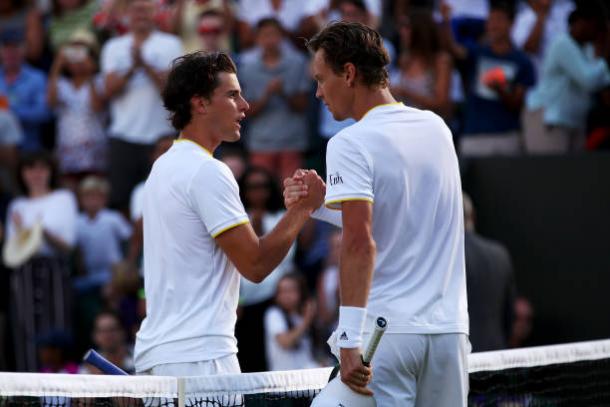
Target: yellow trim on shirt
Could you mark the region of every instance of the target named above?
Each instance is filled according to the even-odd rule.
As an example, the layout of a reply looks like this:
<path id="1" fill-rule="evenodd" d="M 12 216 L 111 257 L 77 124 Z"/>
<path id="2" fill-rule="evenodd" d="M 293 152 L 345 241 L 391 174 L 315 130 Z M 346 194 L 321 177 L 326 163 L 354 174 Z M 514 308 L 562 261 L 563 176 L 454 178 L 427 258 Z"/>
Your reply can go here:
<path id="1" fill-rule="evenodd" d="M 354 198 L 347 198 L 341 199 L 325 202 L 325 206 L 330 209 L 333 210 L 341 210 L 330 206 L 328 205 L 332 205 L 349 201 L 366 201 L 372 203 L 370 204 L 374 204 L 374 200 L 370 198 L 358 197 Z"/>
<path id="2" fill-rule="evenodd" d="M 229 226 L 222 229 L 216 233 L 211 236 L 214 238 L 215 238 L 225 232 L 236 227 L 249 223 L 249 220 L 245 220 Z"/>
<path id="3" fill-rule="evenodd" d="M 396 105 L 404 105 L 403 102 L 392 102 L 394 103 L 389 103 L 377 105 L 368 110 L 363 116 L 362 118 L 366 117 L 371 111 L 379 107 L 391 106 Z"/>
<path id="4" fill-rule="evenodd" d="M 206 152 L 209 156 L 213 156 L 213 154 L 208 150 L 204 147 L 202 146 L 198 143 L 190 139 L 183 138 L 179 138 L 179 139 L 174 140 L 174 143 L 189 142 L 190 142 L 194 144 L 199 147 Z"/>

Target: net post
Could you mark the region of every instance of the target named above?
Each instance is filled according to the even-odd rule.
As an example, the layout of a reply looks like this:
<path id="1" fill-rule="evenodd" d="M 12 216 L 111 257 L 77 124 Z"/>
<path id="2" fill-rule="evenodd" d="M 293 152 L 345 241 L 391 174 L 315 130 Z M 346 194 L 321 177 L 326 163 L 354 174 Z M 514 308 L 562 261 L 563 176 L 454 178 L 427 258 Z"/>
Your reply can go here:
<path id="1" fill-rule="evenodd" d="M 177 387 L 178 403 L 178 407 L 185 407 L 185 379 L 182 377 L 178 377 L 177 380 Z"/>

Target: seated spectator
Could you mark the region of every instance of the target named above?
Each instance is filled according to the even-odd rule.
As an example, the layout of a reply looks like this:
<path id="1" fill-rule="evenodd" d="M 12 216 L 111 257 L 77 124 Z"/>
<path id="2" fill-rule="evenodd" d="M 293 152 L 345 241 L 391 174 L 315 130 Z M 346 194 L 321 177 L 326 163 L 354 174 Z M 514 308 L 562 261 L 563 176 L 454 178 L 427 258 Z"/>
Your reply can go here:
<path id="1" fill-rule="evenodd" d="M 7 241 L 25 231 L 31 230 L 39 223 L 42 227 L 42 242 L 32 257 L 11 272 L 11 294 L 12 300 L 15 355 L 18 371 L 37 371 L 35 339 L 50 329 L 70 332 L 71 328 L 70 288 L 68 277 L 68 259 L 76 242 L 77 206 L 75 199 L 71 192 L 64 190 L 57 190 L 57 171 L 51 155 L 45 152 L 27 154 L 23 157 L 18 168 L 19 179 L 24 195 L 16 198 L 10 203 L 7 215 Z"/>
<path id="2" fill-rule="evenodd" d="M 519 10 L 516 16 L 512 31 L 512 38 L 515 45 L 519 48 L 523 49 L 530 57 L 534 65 L 537 74 L 539 74 L 542 67 L 542 63 L 552 40 L 558 35 L 566 32 L 568 28 L 567 22 L 567 18 L 570 12 L 575 8 L 572 0 L 528 0 L 522 2 Z"/>
<path id="3" fill-rule="evenodd" d="M 314 359 L 310 335 L 310 331 L 315 315 L 316 309 L 314 300 L 309 298 L 306 289 L 306 284 L 304 278 L 297 274 L 292 273 L 284 276 L 278 283 L 274 306 L 270 307 L 265 313 L 264 322 L 268 366 L 271 371 L 313 368 L 318 366 Z"/>
<path id="4" fill-rule="evenodd" d="M 398 69 L 394 70 L 390 76 L 391 90 L 397 100 L 403 101 L 406 105 L 426 110 L 431 110 L 443 117 L 448 118 L 451 108 L 450 95 L 452 68 L 451 56 L 442 49 L 440 35 L 438 28 L 429 11 L 415 11 L 400 20 L 399 30 L 401 48 L 398 63 Z"/>
<path id="5" fill-rule="evenodd" d="M 265 168 L 280 179 L 291 176 L 295 170 L 302 166 L 303 153 L 307 146 L 308 137 L 305 113 L 308 103 L 308 91 L 311 85 L 306 60 L 299 54 L 282 49 L 283 30 L 278 20 L 271 18 L 260 20 L 257 26 L 257 45 L 262 52 L 260 58 L 242 63 L 239 74 L 244 96 L 250 102 L 250 109 L 246 112 L 248 124 L 244 137 L 250 156 L 250 160 L 253 165 Z"/>
<path id="6" fill-rule="evenodd" d="M 514 275 L 510 254 L 504 246 L 498 242 L 480 236 L 475 229 L 475 210 L 470 198 L 464 193 L 465 254 L 467 291 L 469 308 L 470 334 L 469 338 L 471 343 L 473 352 L 477 352 L 504 349 L 508 347 L 508 340 L 511 334 L 514 314 L 514 306 L 516 294 Z"/>
<path id="7" fill-rule="evenodd" d="M 58 52 L 63 45 L 69 42 L 75 32 L 84 30 L 89 31 L 93 29 L 93 17 L 98 10 L 99 4 L 97 0 L 54 0 L 53 7 L 48 29 L 50 45 L 54 53 Z"/>
<path id="8" fill-rule="evenodd" d="M 126 333 L 119 317 L 115 312 L 106 310 L 100 312 L 95 318 L 94 326 L 92 336 L 93 344 L 96 351 L 103 357 L 129 374 L 133 374 L 135 370 L 133 359 L 133 351 L 126 341 Z M 104 374 L 93 366 L 89 364 L 82 364 L 79 369 L 79 373 L 84 374 Z"/>
<path id="9" fill-rule="evenodd" d="M 40 337 L 37 341 L 37 350 L 40 367 L 38 372 L 43 373 L 51 373 L 74 374 L 79 372 L 78 364 L 71 360 L 70 353 L 73 343 L 69 335 L 60 331 L 52 331 Z"/>
<path id="10" fill-rule="evenodd" d="M 294 244 L 283 260 L 265 280 L 260 283 L 254 283 L 241 276 L 240 281 L 240 314 L 236 327 L 236 336 L 240 344 L 238 356 L 242 371 L 247 372 L 268 370 L 265 357 L 265 338 L 262 329 L 265 312 L 269 307 L 276 292 L 278 281 L 294 267 L 295 248 Z M 271 231 L 282 218 L 283 212 L 280 190 L 274 177 L 263 168 L 252 167 L 247 170 L 239 181 L 241 199 L 249 216 L 251 225 L 258 236 L 262 236 Z"/>
<path id="11" fill-rule="evenodd" d="M 448 25 L 451 12 L 448 7 L 443 7 L 443 34 L 451 52 L 464 66 L 465 74 L 466 102 L 463 135 L 460 141 L 459 150 L 463 156 L 514 155 L 522 152 L 520 114 L 527 89 L 534 84 L 535 79 L 533 67 L 527 55 L 513 46 L 510 37 L 510 30 L 513 18 L 512 8 L 506 2 L 492 3 L 490 14 L 486 23 L 486 34 L 487 42 L 481 45 L 462 46 L 455 41 Z"/>
<path id="12" fill-rule="evenodd" d="M 186 53 L 202 50 L 207 52 L 216 51 L 230 52 L 231 48 L 231 36 L 234 24 L 234 6 L 232 0 L 177 0 L 170 24 L 173 33 L 179 36 L 182 40 L 183 47 Z"/>
<path id="13" fill-rule="evenodd" d="M 110 187 L 106 180 L 97 176 L 88 176 L 79 184 L 79 197 L 83 211 L 78 218 L 77 244 L 83 259 L 84 276 L 77 278 L 74 283 L 76 289 L 81 293 L 99 293 L 101 288 L 110 281 L 112 267 L 122 261 L 124 257 L 122 248 L 125 242 L 130 238 L 132 231 L 131 225 L 126 221 L 120 213 L 106 208 L 107 200 Z"/>
<path id="14" fill-rule="evenodd" d="M 245 49 L 255 45 L 256 39 L 256 28 L 260 21 L 264 19 L 274 18 L 278 20 L 287 33 L 287 38 L 293 42 L 297 48 L 304 48 L 303 38 L 309 38 L 318 31 L 319 27 L 317 20 L 317 16 L 326 8 L 327 0 L 319 1 L 263 0 L 240 0 L 236 14 L 237 22 L 237 32 L 240 48 Z"/>
<path id="15" fill-rule="evenodd" d="M 108 174 L 112 188 L 110 199 L 111 206 L 127 211 L 130 195 L 134 187 L 148 175 L 150 153 L 156 140 L 161 136 L 174 133 L 160 97 L 160 92 L 164 85 L 166 74 L 172 61 L 183 53 L 178 37 L 155 30 L 154 18 L 155 6 L 152 0 L 133 0 L 129 6 L 130 33 L 110 40 L 103 46 L 101 60 L 101 69 L 105 79 L 106 95 L 110 102 L 109 153 Z"/>
<path id="16" fill-rule="evenodd" d="M 17 0 L 4 0 L 0 2 L 0 27 L 4 30 L 17 31 L 25 40 L 25 58 L 32 63 L 38 62 L 42 55 L 44 44 L 44 30 L 41 14 L 35 6 L 28 6 L 28 2 Z"/>
<path id="17" fill-rule="evenodd" d="M 41 148 L 42 126 L 49 118 L 49 113 L 45 99 L 46 87 L 46 78 L 43 72 L 31 67 L 24 62 L 25 54 L 25 47 L 23 34 L 18 31 L 0 29 L 0 96 L 8 99 L 9 110 L 18 118 L 24 134 L 23 140 L 19 146 L 22 151 L 34 151 Z"/>
<path id="18" fill-rule="evenodd" d="M 106 137 L 104 129 L 104 113 L 103 78 L 96 74 L 97 66 L 96 42 L 91 33 L 80 32 L 58 52 L 52 67 L 48 83 L 47 100 L 50 107 L 54 108 L 57 115 L 56 150 L 63 185 L 73 190 L 77 188 L 79 181 L 88 174 L 105 172 L 106 166 Z"/>
<path id="19" fill-rule="evenodd" d="M 585 131 L 586 117 L 591 106 L 594 93 L 610 84 L 610 71 L 605 57 L 607 51 L 606 20 L 603 5 L 594 1 L 581 3 L 569 16 L 569 32 L 558 35 L 549 47 L 538 86 L 527 97 L 527 110 L 524 115 L 524 132 L 527 151 L 531 153 L 564 153 L 584 150 L 586 141 Z M 595 53 L 591 48 L 591 44 L 595 41 Z"/>

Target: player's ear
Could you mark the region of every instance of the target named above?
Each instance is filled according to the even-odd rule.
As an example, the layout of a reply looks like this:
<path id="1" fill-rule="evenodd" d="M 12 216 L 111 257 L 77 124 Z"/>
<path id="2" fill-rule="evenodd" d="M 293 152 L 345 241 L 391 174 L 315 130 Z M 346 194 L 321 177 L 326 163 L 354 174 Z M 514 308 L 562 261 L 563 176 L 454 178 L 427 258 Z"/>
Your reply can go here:
<path id="1" fill-rule="evenodd" d="M 348 87 L 353 87 L 355 83 L 356 79 L 356 68 L 354 64 L 349 62 L 344 65 L 344 76 L 346 83 Z"/>
<path id="2" fill-rule="evenodd" d="M 190 102 L 191 110 L 193 113 L 202 114 L 206 114 L 207 112 L 207 100 L 206 98 L 202 96 L 195 95 L 191 97 Z"/>

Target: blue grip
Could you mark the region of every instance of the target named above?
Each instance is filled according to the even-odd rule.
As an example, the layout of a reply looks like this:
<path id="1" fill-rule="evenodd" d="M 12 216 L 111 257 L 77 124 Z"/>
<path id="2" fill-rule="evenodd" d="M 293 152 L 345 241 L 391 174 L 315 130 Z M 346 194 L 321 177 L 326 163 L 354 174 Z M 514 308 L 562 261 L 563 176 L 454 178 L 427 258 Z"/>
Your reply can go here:
<path id="1" fill-rule="evenodd" d="M 105 374 L 110 375 L 129 375 L 126 372 L 110 362 L 94 350 L 90 349 L 83 358 L 84 361 L 94 366 L 100 370 Z"/>

